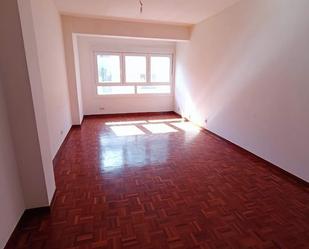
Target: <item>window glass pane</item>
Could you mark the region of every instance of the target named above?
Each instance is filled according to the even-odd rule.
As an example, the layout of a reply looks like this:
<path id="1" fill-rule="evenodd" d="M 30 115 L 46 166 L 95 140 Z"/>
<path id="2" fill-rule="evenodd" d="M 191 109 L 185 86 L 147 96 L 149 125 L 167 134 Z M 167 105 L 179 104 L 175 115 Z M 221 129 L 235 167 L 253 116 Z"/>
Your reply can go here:
<path id="1" fill-rule="evenodd" d="M 131 83 L 142 82 L 146 82 L 146 57 L 144 56 L 125 56 L 125 65 L 126 71 L 125 69 L 126 77 L 126 82 Z"/>
<path id="2" fill-rule="evenodd" d="M 98 76 L 99 83 L 120 83 L 120 56 L 116 55 L 97 55 Z"/>
<path id="3" fill-rule="evenodd" d="M 134 86 L 98 86 L 97 89 L 97 94 L 100 95 L 107 95 L 124 94 L 134 94 L 135 92 Z"/>
<path id="4" fill-rule="evenodd" d="M 159 82 L 161 83 L 170 82 L 170 57 L 156 56 L 152 56 L 151 59 L 151 82 Z"/>
<path id="5" fill-rule="evenodd" d="M 142 94 L 146 94 L 157 93 L 166 94 L 171 92 L 171 87 L 166 85 L 163 85 L 159 86 L 137 86 L 137 93 Z"/>

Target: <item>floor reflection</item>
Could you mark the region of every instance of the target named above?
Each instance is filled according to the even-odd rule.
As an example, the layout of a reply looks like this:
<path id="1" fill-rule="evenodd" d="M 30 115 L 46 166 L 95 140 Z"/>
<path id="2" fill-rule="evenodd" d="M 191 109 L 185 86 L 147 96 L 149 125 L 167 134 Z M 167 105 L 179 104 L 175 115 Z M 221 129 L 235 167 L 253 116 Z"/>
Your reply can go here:
<path id="1" fill-rule="evenodd" d="M 164 165 L 170 157 L 170 153 L 173 153 L 173 147 L 169 146 L 177 140 L 179 144 L 189 144 L 193 141 L 200 130 L 200 128 L 190 122 L 188 122 L 181 118 L 166 118 L 168 119 L 132 120 L 121 120 L 106 122 L 100 140 L 100 165 L 102 170 L 107 171 L 112 171 L 119 170 L 131 167 L 145 167 L 153 165 Z"/>
<path id="2" fill-rule="evenodd" d="M 154 140 L 149 142 L 151 143 L 148 143 L 147 150 L 147 152 L 149 156 L 149 160 L 148 160 L 150 164 L 158 164 L 165 163 L 167 160 L 167 156 L 169 153 L 169 142 L 170 137 L 168 136 L 160 140 Z"/>
<path id="3" fill-rule="evenodd" d="M 116 169 L 121 167 L 124 165 L 124 161 L 123 152 L 121 149 L 117 148 L 108 148 L 103 151 L 102 152 L 102 164 L 104 169 L 111 170 Z"/>
<path id="4" fill-rule="evenodd" d="M 248 248 L 276 248 L 305 249 L 308 244 L 309 225 L 308 220 L 308 208 L 309 198 L 307 185 L 275 170 L 266 162 L 206 132 L 193 133 L 167 122 L 164 123 L 179 131 L 155 135 L 140 125 L 136 124 L 145 134 L 128 136 L 117 136 L 105 122 L 116 121 L 169 118 L 177 118 L 177 115 L 133 115 L 124 117 L 90 117 L 85 119 L 81 127 L 72 129 L 57 158 L 54 169 L 57 190 L 50 210 L 37 210 L 33 212 L 25 212 L 8 244 L 7 249 L 53 249 L 128 248 L 132 249 L 179 248 Z"/>
<path id="5" fill-rule="evenodd" d="M 169 149 L 170 137 L 168 133 L 159 139 L 157 137 L 143 136 L 124 136 L 120 137 L 110 136 L 102 136 L 100 139 L 100 165 L 101 169 L 108 172 L 117 170 L 128 167 L 141 167 L 148 166 L 156 164 L 160 164 L 166 162 L 169 154 Z"/>

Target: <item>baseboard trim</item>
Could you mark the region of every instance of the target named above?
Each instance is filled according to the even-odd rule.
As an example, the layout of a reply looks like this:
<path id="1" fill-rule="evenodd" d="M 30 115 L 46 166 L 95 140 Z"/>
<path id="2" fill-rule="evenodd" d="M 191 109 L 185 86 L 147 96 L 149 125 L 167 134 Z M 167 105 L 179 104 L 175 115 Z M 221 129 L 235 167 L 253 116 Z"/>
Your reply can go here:
<path id="1" fill-rule="evenodd" d="M 218 139 L 222 140 L 227 143 L 233 146 L 235 150 L 236 150 L 241 153 L 245 153 L 249 154 L 254 158 L 263 162 L 266 166 L 268 168 L 274 172 L 279 173 L 282 175 L 284 175 L 287 180 L 293 183 L 297 183 L 300 184 L 305 187 L 307 192 L 309 192 L 309 183 L 303 179 L 293 174 L 274 164 L 259 156 L 248 150 L 217 134 L 207 129 L 206 128 L 195 123 L 195 125 L 196 125 L 202 129 L 202 131 Z M 191 121 L 193 124 L 194 122 L 183 116 L 175 111 L 176 114 L 181 116 L 186 120 Z"/>
<path id="2" fill-rule="evenodd" d="M 158 115 L 164 115 L 168 114 L 181 116 L 179 114 L 173 111 L 166 111 L 164 112 L 146 112 L 130 113 L 104 114 L 100 114 L 84 115 L 81 124 L 76 124 L 72 125 L 69 131 L 65 137 L 56 154 L 52 162 L 53 164 L 54 169 L 59 162 L 60 158 L 60 157 L 63 152 L 63 149 L 68 140 L 69 137 L 73 130 L 81 128 L 83 123 L 85 119 L 98 118 L 105 118 L 128 117 L 133 115 L 136 116 Z"/>
<path id="3" fill-rule="evenodd" d="M 135 116 L 158 115 L 164 115 L 168 114 L 175 115 L 180 115 L 172 111 L 165 112 L 151 112 L 133 113 L 111 114 L 105 114 L 85 115 L 80 125 L 72 125 L 70 129 L 66 135 L 55 156 L 52 162 L 54 168 L 59 163 L 61 155 L 62 155 L 64 146 L 65 146 L 72 132 L 77 129 L 80 129 L 85 119 L 92 118 L 100 118 L 105 117 L 103 118 L 118 117 L 128 117 L 133 115 Z M 16 237 L 19 232 L 23 228 L 22 225 L 26 219 L 28 220 L 38 216 L 50 215 L 51 210 L 55 203 L 57 192 L 57 188 L 54 193 L 51 201 L 50 206 L 39 207 L 37 208 L 26 209 L 21 216 L 12 233 L 4 249 L 12 249 L 16 247 L 15 243 L 16 241 Z"/>
<path id="4" fill-rule="evenodd" d="M 263 167 L 265 167 L 273 172 L 282 176 L 288 181 L 294 184 L 299 184 L 305 187 L 303 191 L 309 192 L 309 184 L 308 182 L 272 163 L 249 151 L 232 142 L 209 130 L 204 127 L 198 125 L 203 132 L 232 146 L 234 150 L 244 154 L 249 154 L 251 157 L 264 163 Z M 40 216 L 50 215 L 51 210 L 55 203 L 57 193 L 57 189 L 56 189 L 52 198 L 50 206 L 39 207 L 37 208 L 26 209 L 21 216 L 10 237 L 4 249 L 13 249 L 17 246 L 14 244 L 16 241 L 16 236 L 22 228 L 24 221 L 35 217 Z M 106 118 L 113 117 L 128 117 L 134 115 L 134 116 L 157 115 L 171 114 L 181 117 L 181 115 L 174 111 L 170 111 L 166 112 L 151 112 L 135 113 L 113 114 L 105 114 L 85 115 L 82 121 L 83 124 L 85 119 L 92 118 L 98 118 L 102 117 Z M 67 142 L 70 135 L 73 130 L 81 128 L 82 124 L 81 125 L 72 125 L 64 140 L 61 145 L 53 161 L 54 168 L 59 161 L 60 156 L 63 152 L 63 148 Z M 186 120 L 191 121 L 185 117 L 182 117 Z"/>
<path id="5" fill-rule="evenodd" d="M 58 163 L 59 163 L 62 152 L 63 154 L 63 149 L 68 140 L 70 135 L 74 129 L 78 129 L 82 126 L 80 125 L 72 125 L 70 129 L 66 135 L 56 154 L 53 160 L 52 161 L 53 167 L 55 168 Z"/>
<path id="6" fill-rule="evenodd" d="M 124 117 L 129 117 L 133 115 L 135 116 L 139 116 L 156 115 L 162 115 L 171 114 L 175 114 L 180 115 L 172 111 L 165 111 L 161 112 L 146 112 L 128 113 L 124 113 L 106 114 L 98 114 L 84 115 L 85 120 L 86 119 L 93 118 L 109 118 Z"/>
<path id="7" fill-rule="evenodd" d="M 234 149 L 241 153 L 245 153 L 248 154 L 257 160 L 259 160 L 265 164 L 267 168 L 268 168 L 274 172 L 281 173 L 279 174 L 284 175 L 287 180 L 294 183 L 297 182 L 297 183 L 302 185 L 303 186 L 309 191 L 309 183 L 303 179 L 291 173 L 272 163 L 263 158 L 244 148 L 234 143 L 229 140 L 224 138 L 217 134 L 209 130 L 204 127 L 198 125 L 202 130 L 204 132 L 211 136 L 221 140 L 233 146 Z M 184 119 L 188 120 L 187 118 Z"/>
<path id="8" fill-rule="evenodd" d="M 50 206 L 50 209 L 51 211 L 55 203 L 57 192 L 57 188 L 56 188 L 53 194 L 53 196 L 50 203 L 49 208 Z"/>
<path id="9" fill-rule="evenodd" d="M 80 129 L 85 119 L 98 118 L 104 118 L 129 117 L 133 115 L 136 116 L 159 115 L 164 115 L 169 114 L 178 116 L 184 118 L 189 121 L 189 119 L 185 117 L 175 111 L 167 111 L 163 112 L 150 112 L 128 113 L 106 114 L 102 114 L 84 115 L 81 125 L 73 125 L 66 136 L 57 153 L 54 159 L 53 158 L 53 162 L 54 168 L 59 161 L 60 156 L 71 132 L 75 129 Z M 242 147 L 236 144 L 229 140 L 224 138 L 217 134 L 209 130 L 204 127 L 198 125 L 204 132 L 217 138 L 218 139 L 222 140 L 231 145 L 237 150 L 242 153 L 247 153 L 256 159 L 260 160 L 273 170 L 280 173 L 285 175 L 288 180 L 295 182 L 295 181 L 301 184 L 307 188 L 309 188 L 309 183 L 303 179 L 289 172 L 274 164 Z"/>
<path id="10" fill-rule="evenodd" d="M 26 209 L 21 216 L 14 229 L 4 248 L 5 249 L 12 249 L 16 248 L 16 238 L 19 233 L 23 228 L 23 226 L 24 222 L 30 219 L 34 219 L 39 216 L 46 216 L 50 215 L 53 205 L 54 207 L 56 197 L 57 189 L 56 189 L 53 195 L 50 205 L 41 207 Z"/>
<path id="11" fill-rule="evenodd" d="M 49 206 L 44 206 L 46 207 L 42 207 L 36 208 L 26 209 L 21 216 L 11 235 L 6 244 L 4 248 L 5 249 L 14 249 L 16 248 L 16 244 L 17 236 L 23 228 L 23 223 L 24 225 L 26 220 L 33 219 L 39 216 L 45 216 L 50 215 L 51 209 L 51 207 Z"/>
<path id="12" fill-rule="evenodd" d="M 304 186 L 307 188 L 309 188 L 309 183 L 303 179 L 287 171 L 276 165 L 257 155 L 234 143 L 207 129 L 203 127 L 201 127 L 204 132 L 211 135 L 212 136 L 222 140 L 227 143 L 233 146 L 235 150 L 237 150 L 241 153 L 245 153 L 249 154 L 257 160 L 259 160 L 263 162 L 265 164 L 272 170 L 284 175 L 285 175 L 287 180 L 291 181 L 291 179 L 294 183 L 295 181 Z"/>

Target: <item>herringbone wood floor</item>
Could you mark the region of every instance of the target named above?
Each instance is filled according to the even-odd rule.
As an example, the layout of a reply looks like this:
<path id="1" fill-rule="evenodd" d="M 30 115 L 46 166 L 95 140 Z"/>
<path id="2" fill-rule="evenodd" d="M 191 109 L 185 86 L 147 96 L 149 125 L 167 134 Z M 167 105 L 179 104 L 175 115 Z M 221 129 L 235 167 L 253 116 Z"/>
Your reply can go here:
<path id="1" fill-rule="evenodd" d="M 236 248 L 260 249 L 281 248 L 298 249 L 309 248 L 309 200 L 308 187 L 271 168 L 267 163 L 208 133 L 195 131 L 184 131 L 170 122 L 165 122 L 172 133 L 154 134 L 144 127 L 143 123 L 119 125 L 106 125 L 106 122 L 177 118 L 173 115 L 149 116 L 133 116 L 124 118 L 90 118 L 85 120 L 81 129 L 74 129 L 71 133 L 55 168 L 57 191 L 51 213 L 36 213 L 25 216 L 14 238 L 6 248 L 82 249 L 95 248 L 148 248 L 207 248 L 211 249 Z M 127 133 L 136 130 L 145 134 L 126 136 L 116 136 L 115 131 Z M 155 126 L 159 132 L 164 130 Z"/>

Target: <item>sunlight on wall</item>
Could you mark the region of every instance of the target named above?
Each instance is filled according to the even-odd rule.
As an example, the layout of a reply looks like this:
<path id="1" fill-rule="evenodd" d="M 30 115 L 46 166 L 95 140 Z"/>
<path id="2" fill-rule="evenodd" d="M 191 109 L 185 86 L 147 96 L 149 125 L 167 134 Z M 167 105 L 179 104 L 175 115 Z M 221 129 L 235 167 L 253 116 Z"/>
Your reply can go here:
<path id="1" fill-rule="evenodd" d="M 199 112 L 199 108 L 197 108 L 197 95 L 193 98 L 188 88 L 191 84 L 191 79 L 189 79 L 186 73 L 187 71 L 186 67 L 190 67 L 190 65 L 184 65 L 183 61 L 187 61 L 185 59 L 180 57 L 177 62 L 176 71 L 176 80 L 175 93 L 176 109 L 179 114 L 183 117 L 188 119 L 198 125 L 205 127 L 204 121 L 206 116 Z M 189 46 L 187 44 L 183 46 Z M 182 56 L 182 54 L 179 55 Z M 202 89 L 199 90 L 202 91 Z"/>

